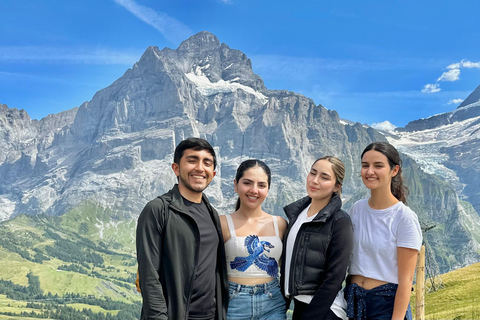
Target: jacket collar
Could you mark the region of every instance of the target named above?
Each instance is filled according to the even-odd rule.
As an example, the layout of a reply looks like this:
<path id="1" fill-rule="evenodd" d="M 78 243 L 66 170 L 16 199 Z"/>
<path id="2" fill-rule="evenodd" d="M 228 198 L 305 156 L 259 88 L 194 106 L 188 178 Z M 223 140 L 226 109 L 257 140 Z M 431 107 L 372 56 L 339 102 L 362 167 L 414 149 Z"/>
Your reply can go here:
<path id="1" fill-rule="evenodd" d="M 186 214 L 190 216 L 190 212 L 186 207 L 183 200 L 183 197 L 180 192 L 178 186 L 178 184 L 175 184 L 173 188 L 166 194 L 171 197 L 171 201 L 170 205 L 176 210 L 182 213 Z M 206 204 L 210 211 L 210 204 L 207 197 L 203 192 L 202 194 L 202 201 Z"/>
<path id="2" fill-rule="evenodd" d="M 334 193 L 334 194 L 329 202 L 316 216 L 312 221 L 317 222 L 325 222 L 331 216 L 336 212 L 341 209 L 342 202 L 338 194 Z M 289 221 L 296 220 L 296 218 L 311 202 L 311 198 L 307 196 L 291 204 L 284 207 L 284 211 L 286 214 Z"/>

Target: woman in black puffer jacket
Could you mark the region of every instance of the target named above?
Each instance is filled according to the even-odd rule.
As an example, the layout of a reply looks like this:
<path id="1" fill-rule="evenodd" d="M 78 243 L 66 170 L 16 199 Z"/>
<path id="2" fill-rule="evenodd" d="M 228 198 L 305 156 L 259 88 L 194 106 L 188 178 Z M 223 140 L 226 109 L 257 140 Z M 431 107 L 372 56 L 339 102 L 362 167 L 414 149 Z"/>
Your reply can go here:
<path id="1" fill-rule="evenodd" d="M 340 291 L 344 280 L 353 244 L 353 230 L 350 218 L 341 208 L 342 203 L 340 196 L 341 188 L 345 174 L 345 168 L 343 164 L 337 157 L 328 156 L 316 159 L 307 177 L 307 196 L 285 207 L 285 212 L 289 221 L 287 230 L 284 237 L 284 247 L 282 261 L 282 288 L 288 300 L 294 299 L 293 320 L 301 319 L 305 320 L 342 319 L 346 318 L 346 303 Z"/>

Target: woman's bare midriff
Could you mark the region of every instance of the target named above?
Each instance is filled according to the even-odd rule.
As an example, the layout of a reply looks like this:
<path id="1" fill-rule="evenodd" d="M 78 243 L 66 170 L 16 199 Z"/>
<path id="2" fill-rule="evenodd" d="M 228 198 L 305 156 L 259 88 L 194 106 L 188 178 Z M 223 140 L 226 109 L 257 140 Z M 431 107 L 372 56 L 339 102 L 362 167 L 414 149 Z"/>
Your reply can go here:
<path id="1" fill-rule="evenodd" d="M 369 290 L 374 288 L 388 283 L 389 282 L 382 281 L 375 279 L 370 278 L 359 275 L 352 275 L 351 278 L 351 283 L 355 283 L 359 286 L 365 289 Z"/>
<path id="2" fill-rule="evenodd" d="M 229 277 L 228 280 L 232 282 L 244 285 L 254 285 L 267 283 L 273 280 L 274 279 L 273 277 L 257 278 L 251 278 L 233 277 Z"/>

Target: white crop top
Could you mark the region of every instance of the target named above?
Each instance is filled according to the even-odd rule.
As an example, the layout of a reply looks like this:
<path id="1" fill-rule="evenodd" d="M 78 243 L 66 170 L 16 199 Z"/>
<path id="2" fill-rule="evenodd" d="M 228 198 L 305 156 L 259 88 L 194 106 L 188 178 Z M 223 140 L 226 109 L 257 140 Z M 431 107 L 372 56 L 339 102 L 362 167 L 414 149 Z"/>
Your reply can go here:
<path id="1" fill-rule="evenodd" d="M 244 237 L 237 237 L 231 216 L 226 215 L 226 218 L 230 234 L 230 238 L 225 243 L 228 277 L 257 278 L 262 278 L 270 276 L 275 278 L 279 276 L 279 268 L 278 261 L 280 260 L 282 252 L 282 242 L 279 236 L 279 233 L 277 216 L 272 216 L 275 232 L 275 236 L 263 236 L 251 235 Z"/>
<path id="2" fill-rule="evenodd" d="M 419 250 L 422 243 L 422 234 L 417 215 L 408 207 L 402 201 L 388 208 L 380 210 L 372 209 L 368 204 L 368 199 L 363 199 L 356 202 L 350 210 L 349 214 L 352 220 L 354 231 L 354 242 L 350 265 L 349 273 L 353 275 L 358 275 L 383 281 L 398 284 L 398 269 L 397 248 L 401 247 Z"/>

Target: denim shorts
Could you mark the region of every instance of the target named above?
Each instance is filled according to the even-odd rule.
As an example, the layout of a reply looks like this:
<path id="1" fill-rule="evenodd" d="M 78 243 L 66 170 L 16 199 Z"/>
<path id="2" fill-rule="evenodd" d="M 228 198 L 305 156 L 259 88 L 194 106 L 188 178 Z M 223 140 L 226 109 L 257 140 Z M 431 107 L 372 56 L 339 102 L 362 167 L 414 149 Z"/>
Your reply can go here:
<path id="1" fill-rule="evenodd" d="M 227 320 L 267 319 L 276 320 L 285 320 L 287 307 L 285 299 L 281 293 L 280 286 L 278 279 L 275 279 L 267 283 L 255 285 L 243 285 L 232 282 L 229 282 L 229 294 L 230 298 L 227 315 Z"/>

